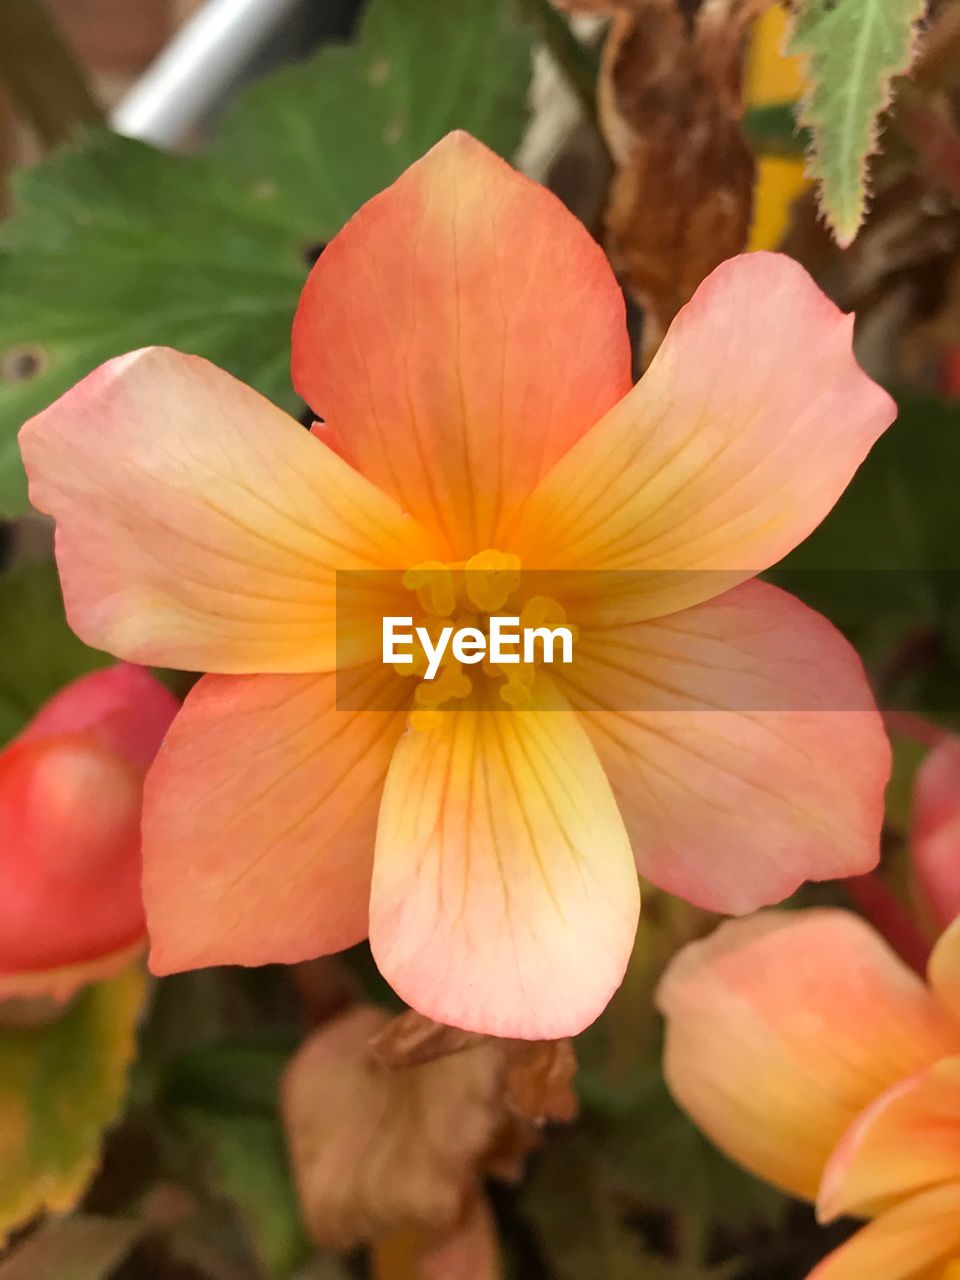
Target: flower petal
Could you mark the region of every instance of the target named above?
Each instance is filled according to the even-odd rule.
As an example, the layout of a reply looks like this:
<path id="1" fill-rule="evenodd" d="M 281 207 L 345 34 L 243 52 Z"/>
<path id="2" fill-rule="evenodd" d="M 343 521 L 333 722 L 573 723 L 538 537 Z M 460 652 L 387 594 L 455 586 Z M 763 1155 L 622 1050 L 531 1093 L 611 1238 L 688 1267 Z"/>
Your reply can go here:
<path id="1" fill-rule="evenodd" d="M 807 1280 L 918 1280 L 931 1274 L 927 1269 L 954 1259 L 960 1254 L 960 1182 L 932 1189 L 900 1204 L 870 1223 L 815 1268 Z"/>
<path id="2" fill-rule="evenodd" d="M 915 873 L 925 901 L 940 924 L 944 927 L 960 914 L 960 739 L 951 735 L 944 738 L 929 754 L 918 769 L 914 783 L 911 843 Z"/>
<path id="3" fill-rule="evenodd" d="M 960 1049 L 960 1035 L 921 983 L 858 916 L 838 910 L 809 910 L 795 913 L 767 913 L 724 924 L 707 939 L 687 947 L 672 961 L 658 991 L 658 1004 L 667 1020 L 665 1073 L 673 1095 L 719 1147 L 755 1173 L 793 1193 L 814 1199 L 827 1157 L 857 1114 L 892 1083 Z"/>
<path id="4" fill-rule="evenodd" d="M 634 939 L 639 907 L 638 883 L 626 835 L 608 784 L 585 732 L 568 710 L 479 710 L 445 711 L 437 728 L 408 733 L 399 745 L 388 776 L 379 823 L 371 902 L 370 943 L 381 971 L 402 998 L 425 1015 L 450 1025 L 507 1037 L 551 1039 L 577 1033 L 597 1017 L 621 981 Z"/>
<path id="5" fill-rule="evenodd" d="M 820 880 L 865 873 L 878 863 L 884 788 L 890 771 L 890 747 L 856 653 L 830 622 L 789 595 L 767 584 L 751 581 L 711 601 L 665 618 L 632 625 L 582 631 L 574 664 L 564 669 L 562 684 L 571 704 L 580 712 L 613 787 L 630 834 L 641 875 L 668 891 L 710 910 L 741 914 L 783 899 L 806 879 Z"/>
<path id="6" fill-rule="evenodd" d="M 936 996 L 959 1022 L 960 1020 L 960 917 L 945 930 L 934 947 L 928 966 L 928 980 Z"/>
<path id="7" fill-rule="evenodd" d="M 658 616 L 707 598 L 774 563 L 813 530 L 837 500 L 872 444 L 895 417 L 895 403 L 858 367 L 851 350 L 852 318 L 841 314 L 796 262 L 782 255 L 758 252 L 731 259 L 716 269 L 678 316 L 640 384 L 558 462 L 525 506 L 510 545 L 528 567 L 575 570 L 633 570 L 632 618 Z"/>
<path id="8" fill-rule="evenodd" d="M 202 359 L 151 347 L 104 364 L 23 428 L 20 438 L 34 505 L 57 519 L 57 553 L 69 621 L 87 643 L 135 661 L 223 672 L 329 670 L 335 659 L 335 570 L 406 567 L 423 559 L 427 551 L 410 520 L 331 451 L 257 393 Z"/>
<path id="9" fill-rule="evenodd" d="M 450 134 L 384 192 L 365 205 L 325 249 L 305 286 L 293 331 L 293 378 L 298 391 L 325 420 L 348 460 L 444 541 L 442 558 L 459 559 L 497 543 L 497 530 L 553 463 L 629 389 L 631 360 L 622 296 L 600 247 L 553 194 L 522 176 L 467 134 Z"/>
<path id="10" fill-rule="evenodd" d="M 960 1057 L 947 1058 L 892 1087 L 856 1118 L 827 1163 L 818 1194 L 818 1215 L 823 1222 L 844 1215 L 871 1217 L 900 1199 L 938 1183 L 960 1180 Z"/>
<path id="11" fill-rule="evenodd" d="M 402 715 L 384 711 L 339 711 L 335 705 L 337 681 L 356 680 L 358 701 L 365 688 L 371 705 L 383 705 L 383 670 L 359 669 L 336 676 L 204 677 L 190 693 L 147 780 L 144 803 L 144 895 L 152 944 L 151 967 L 157 974 L 223 963 L 294 962 L 351 946 L 365 936 L 377 806 L 388 763 L 404 722 Z"/>

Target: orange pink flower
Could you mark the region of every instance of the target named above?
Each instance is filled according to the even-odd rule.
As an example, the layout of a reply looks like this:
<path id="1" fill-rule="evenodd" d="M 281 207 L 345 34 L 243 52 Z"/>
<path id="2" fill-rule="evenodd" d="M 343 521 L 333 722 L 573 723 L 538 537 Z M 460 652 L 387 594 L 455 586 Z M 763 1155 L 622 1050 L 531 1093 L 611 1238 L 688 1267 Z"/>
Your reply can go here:
<path id="1" fill-rule="evenodd" d="M 960 1266 L 960 920 L 937 943 L 930 961 L 927 987 L 861 918 L 841 910 L 810 910 L 793 913 L 766 913 L 722 925 L 710 938 L 685 948 L 672 963 L 661 984 L 658 1000 L 667 1020 L 665 1074 L 676 1099 L 719 1146 L 753 1172 L 792 1193 L 815 1201 L 822 1222 L 849 1214 L 873 1220 L 814 1270 L 810 1280 L 949 1280 Z"/>
<path id="2" fill-rule="evenodd" d="M 804 879 L 856 874 L 875 865 L 889 752 L 857 656 L 826 621 L 772 586 L 746 581 L 782 557 L 823 519 L 895 409 L 858 366 L 851 352 L 851 318 L 840 313 L 793 260 L 753 253 L 721 265 L 678 317 L 651 367 L 634 389 L 622 297 L 602 251 L 560 203 L 466 135 L 453 133 L 360 210 L 322 254 L 304 289 L 293 330 L 293 384 L 323 421 L 311 434 L 243 384 L 198 358 L 155 347 L 108 362 L 22 430 L 33 503 L 57 519 L 59 566 L 70 620 L 81 637 L 126 659 L 209 671 L 190 694 L 148 779 L 144 824 L 145 892 L 155 972 L 222 963 L 292 962 L 349 946 L 368 935 L 379 967 L 405 1001 L 440 1022 L 505 1036 L 556 1038 L 579 1030 L 597 1016 L 620 981 L 635 938 L 641 875 L 708 908 L 739 913 L 780 899 Z M 578 630 L 578 663 L 503 681 L 498 670 L 445 668 L 436 684 L 404 682 L 374 656 L 369 601 L 360 589 L 337 594 L 337 576 L 395 575 L 388 613 L 406 599 L 438 622 L 456 609 L 482 619 L 502 606 L 563 614 Z M 550 571 L 554 599 L 523 598 L 527 571 Z M 727 706 L 732 679 L 745 691 L 741 707 Z"/>
<path id="3" fill-rule="evenodd" d="M 945 734 L 920 765 L 914 782 L 911 848 L 914 873 L 923 904 L 938 925 L 944 927 L 960 914 L 960 738 Z"/>
<path id="4" fill-rule="evenodd" d="M 144 774 L 179 706 L 176 700 L 149 672 L 124 664 L 79 678 L 59 692 L 0 754 L 0 999 L 48 996 L 63 1000 L 84 983 L 117 971 L 146 941 L 141 891 L 140 818 Z"/>

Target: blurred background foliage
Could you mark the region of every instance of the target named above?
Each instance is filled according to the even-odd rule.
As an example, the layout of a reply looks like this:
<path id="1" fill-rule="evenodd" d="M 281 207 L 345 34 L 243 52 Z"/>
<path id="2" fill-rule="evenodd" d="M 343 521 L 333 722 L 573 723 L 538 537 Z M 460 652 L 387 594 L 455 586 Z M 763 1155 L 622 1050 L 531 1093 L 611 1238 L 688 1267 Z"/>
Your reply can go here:
<path id="1" fill-rule="evenodd" d="M 15 436 L 20 424 L 106 357 L 159 342 L 207 356 L 297 414 L 288 374 L 290 321 L 308 269 L 353 211 L 452 128 L 465 128 L 554 188 L 607 247 L 632 304 L 639 374 L 673 314 L 717 261 L 744 248 L 786 247 L 844 308 L 858 310 L 858 349 L 864 365 L 899 397 L 900 414 L 824 525 L 772 575 L 834 619 L 859 647 L 884 705 L 960 727 L 960 116 L 960 4 L 896 0 L 802 1 L 787 56 L 785 10 L 752 0 L 382 0 L 330 6 L 331 22 L 300 27 L 288 63 L 238 92 L 175 152 L 116 135 L 103 121 L 103 107 L 162 44 L 189 8 L 88 1 L 51 7 L 29 38 L 0 4 L 0 76 L 4 148 L 33 161 L 11 177 L 0 238 L 0 506 L 5 570 L 0 578 L 0 743 L 10 739 L 53 691 L 107 659 L 83 647 L 65 624 L 46 528 L 29 513 Z M 675 1107 L 663 1085 L 651 990 L 666 959 L 712 923 L 692 908 L 650 891 L 628 979 L 604 1016 L 576 1042 L 578 1118 L 539 1131 L 538 1121 L 565 1113 L 551 1063 L 527 1103 L 506 1109 L 532 1133 L 507 1157 L 487 1153 L 462 1175 L 493 1210 L 500 1261 L 438 1261 L 431 1221 L 353 1250 L 317 1247 L 297 1198 L 281 1104 L 281 1080 L 298 1045 L 342 1010 L 363 1001 L 399 1013 L 365 950 L 289 970 L 212 970 L 144 984 L 136 968 L 84 991 L 61 1018 L 25 1026 L 0 1015 L 0 1236 L 11 1233 L 0 1280 L 467 1280 L 707 1280 L 800 1280 L 848 1228 L 817 1229 L 811 1213 L 728 1164 Z M 900 739 L 883 876 L 902 893 L 905 798 L 921 748 Z M 400 1186 L 411 1177 L 407 1145 L 394 1143 L 376 1173 Z M 804 890 L 797 901 L 847 901 L 843 885 Z M 863 53 L 860 80 L 850 83 L 851 49 Z M 469 1044 L 448 1059 L 467 1062 L 484 1047 Z"/>

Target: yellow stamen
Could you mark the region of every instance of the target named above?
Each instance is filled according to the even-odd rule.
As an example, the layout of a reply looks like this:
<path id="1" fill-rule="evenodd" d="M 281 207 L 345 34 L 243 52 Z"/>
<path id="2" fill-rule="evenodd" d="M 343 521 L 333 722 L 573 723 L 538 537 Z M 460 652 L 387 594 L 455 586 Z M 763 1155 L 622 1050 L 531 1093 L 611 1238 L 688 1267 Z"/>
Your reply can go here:
<path id="1" fill-rule="evenodd" d="M 532 688 L 536 678 L 536 667 L 531 664 L 522 664 L 499 669 L 501 674 L 505 675 L 505 682 L 501 687 L 499 693 L 500 698 L 508 705 L 517 709 L 529 706 L 532 701 Z"/>
<path id="2" fill-rule="evenodd" d="M 408 569 L 403 575 L 401 580 L 404 587 L 415 592 L 422 609 L 427 613 L 440 617 L 449 617 L 457 606 L 457 600 L 452 571 L 450 567 L 438 561 L 428 561 Z"/>
<path id="3" fill-rule="evenodd" d="M 531 628 L 547 625 L 552 626 L 563 625 L 566 621 L 566 612 L 559 602 L 548 596 L 534 596 L 524 603 L 520 613 L 520 623 L 522 628 Z"/>
<path id="4" fill-rule="evenodd" d="M 519 556 L 490 549 L 474 555 L 465 564 L 465 585 L 468 598 L 482 612 L 495 613 L 500 610 L 519 585 L 520 579 L 521 562 Z"/>
<path id="5" fill-rule="evenodd" d="M 399 662 L 392 664 L 392 669 L 401 677 L 414 676 L 422 680 L 426 675 L 429 664 L 429 660 L 422 645 L 415 644 L 412 653 L 412 660 L 404 663 Z"/>
<path id="6" fill-rule="evenodd" d="M 445 626 L 458 631 L 470 627 L 488 635 L 491 615 L 502 614 L 517 615 L 522 633 L 539 628 L 567 626 L 576 638 L 577 627 L 567 622 L 565 608 L 556 600 L 547 596 L 534 596 L 524 602 L 520 596 L 521 562 L 517 555 L 487 548 L 457 566 L 429 560 L 407 570 L 402 577 L 403 586 L 415 593 L 425 617 L 417 624 L 425 628 L 435 647 Z M 454 657 L 452 647 L 446 650 L 433 680 L 426 679 L 429 662 L 424 644 L 417 638 L 412 663 L 398 664 L 396 670 L 403 675 L 414 675 L 419 681 L 415 690 L 409 724 L 418 731 L 439 727 L 440 717 L 452 702 L 462 701 L 473 693 L 475 680 L 484 676 L 499 683 L 498 698 L 509 708 L 522 709 L 532 705 L 539 663 L 493 663 L 486 654 L 481 663 L 470 669 L 470 677 Z"/>
<path id="7" fill-rule="evenodd" d="M 455 661 L 445 661 L 441 666 L 439 673 L 432 681 L 424 681 L 417 686 L 414 695 L 415 702 L 423 709 L 439 709 L 446 701 L 463 699 L 472 692 L 472 683 Z"/>

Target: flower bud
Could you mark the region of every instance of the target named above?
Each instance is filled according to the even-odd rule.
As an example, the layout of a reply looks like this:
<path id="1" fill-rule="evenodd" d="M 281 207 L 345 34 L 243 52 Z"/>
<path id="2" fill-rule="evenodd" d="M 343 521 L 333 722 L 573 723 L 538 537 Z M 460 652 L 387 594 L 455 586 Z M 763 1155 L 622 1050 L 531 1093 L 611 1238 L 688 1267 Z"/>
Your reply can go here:
<path id="1" fill-rule="evenodd" d="M 114 971 L 143 943 L 145 930 L 140 883 L 140 810 L 144 775 L 178 706 L 173 696 L 147 671 L 122 664 L 78 679 L 57 694 L 0 754 L 0 999 L 64 999 L 86 982 Z"/>

